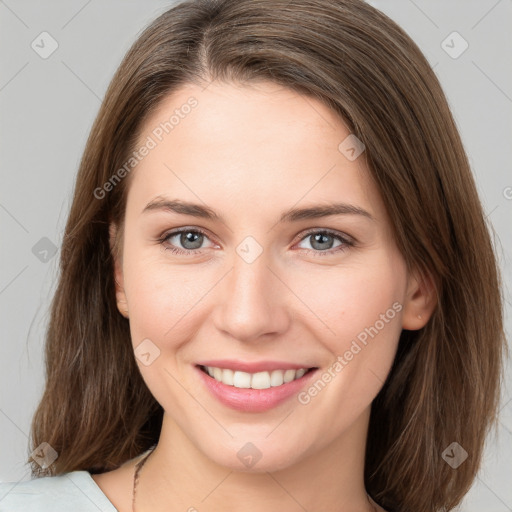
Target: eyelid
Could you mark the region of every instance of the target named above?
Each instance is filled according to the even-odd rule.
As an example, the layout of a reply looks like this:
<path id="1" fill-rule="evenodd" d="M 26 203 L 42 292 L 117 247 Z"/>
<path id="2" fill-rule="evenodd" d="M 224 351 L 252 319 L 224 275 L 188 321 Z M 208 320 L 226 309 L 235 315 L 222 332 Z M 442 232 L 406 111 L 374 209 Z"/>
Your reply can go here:
<path id="1" fill-rule="evenodd" d="M 314 253 L 316 255 L 327 255 L 336 253 L 345 249 L 357 245 L 357 240 L 353 237 L 343 232 L 327 228 L 321 228 L 317 227 L 308 229 L 298 234 L 294 245 L 303 241 L 310 235 L 320 233 L 329 235 L 339 240 L 342 244 L 335 248 L 323 251 L 298 248 L 300 250 Z M 165 244 L 168 239 L 184 232 L 193 232 L 201 234 L 210 240 L 213 244 L 217 245 L 211 238 L 210 234 L 202 228 L 191 226 L 184 226 L 163 233 L 157 240 L 165 249 L 178 253 L 189 255 L 197 255 L 201 254 L 203 249 L 184 249 L 173 246 L 169 248 L 165 247 Z"/>
<path id="2" fill-rule="evenodd" d="M 352 236 L 347 234 L 347 233 L 328 228 L 310 228 L 300 233 L 297 238 L 297 242 L 304 240 L 308 236 L 314 233 L 322 233 L 327 234 L 340 239 L 349 244 L 355 245 L 358 241 Z"/>
<path id="3" fill-rule="evenodd" d="M 212 236 L 207 231 L 202 228 L 195 227 L 191 226 L 186 226 L 174 229 L 165 231 L 165 232 L 157 238 L 159 242 L 163 243 L 167 240 L 172 237 L 180 234 L 184 232 L 195 232 L 201 234 L 212 242 L 212 244 L 219 245 L 212 240 Z M 201 249 L 195 250 L 187 250 L 190 252 L 194 252 L 198 253 Z M 180 249 L 186 252 L 186 249 Z"/>

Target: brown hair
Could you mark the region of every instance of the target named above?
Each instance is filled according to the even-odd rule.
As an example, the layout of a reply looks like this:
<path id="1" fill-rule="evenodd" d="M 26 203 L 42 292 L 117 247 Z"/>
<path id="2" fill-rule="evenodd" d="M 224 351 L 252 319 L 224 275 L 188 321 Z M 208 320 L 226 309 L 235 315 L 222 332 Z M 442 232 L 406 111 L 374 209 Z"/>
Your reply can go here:
<path id="1" fill-rule="evenodd" d="M 388 511 L 432 511 L 453 509 L 469 489 L 480 466 L 485 437 L 496 420 L 506 346 L 502 322 L 502 300 L 496 259 L 465 151 L 439 82 L 416 44 L 388 17 L 360 0 L 224 0 L 204 2 L 186 1 L 165 12 L 146 29 L 130 49 L 111 82 L 85 148 L 62 244 L 59 282 L 52 305 L 46 343 L 46 387 L 32 423 L 31 449 L 47 441 L 60 455 L 45 472 L 32 460 L 33 476 L 83 470 L 95 473 L 113 469 L 158 442 L 163 412 L 142 379 L 133 355 L 128 321 L 117 311 L 112 257 L 108 229 L 111 222 L 122 225 L 129 179 L 122 180 L 99 200 L 95 194 L 129 158 L 145 118 L 158 107 L 162 99 L 186 83 L 206 83 L 212 80 L 238 81 L 269 80 L 316 98 L 340 115 L 349 129 L 365 144 L 365 161 L 380 191 L 393 224 L 396 241 L 409 269 L 418 269 L 434 281 L 438 304 L 428 324 L 419 331 L 402 331 L 393 368 L 372 406 L 365 465 L 365 484 L 370 495 Z M 454 440 L 466 450 L 469 458 L 455 470 L 443 460 L 442 453 Z"/>

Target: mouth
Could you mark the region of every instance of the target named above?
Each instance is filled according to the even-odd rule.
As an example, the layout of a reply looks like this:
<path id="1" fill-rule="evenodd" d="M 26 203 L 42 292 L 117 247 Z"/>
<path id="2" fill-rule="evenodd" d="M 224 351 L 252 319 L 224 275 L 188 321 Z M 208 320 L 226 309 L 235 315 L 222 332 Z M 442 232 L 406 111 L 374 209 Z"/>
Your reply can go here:
<path id="1" fill-rule="evenodd" d="M 319 367 L 311 367 L 276 363 L 254 364 L 229 362 L 216 362 L 208 364 L 196 364 L 196 369 L 201 380 L 212 395 L 224 405 L 242 412 L 263 412 L 276 407 L 288 399 L 296 395 L 310 382 Z"/>
<path id="2" fill-rule="evenodd" d="M 278 369 L 271 371 L 262 371 L 253 373 L 225 368 L 210 366 L 199 365 L 200 370 L 219 382 L 225 385 L 241 389 L 256 389 L 261 390 L 273 387 L 278 387 L 301 378 L 307 373 L 316 369 L 316 367 L 312 368 L 284 369 Z"/>

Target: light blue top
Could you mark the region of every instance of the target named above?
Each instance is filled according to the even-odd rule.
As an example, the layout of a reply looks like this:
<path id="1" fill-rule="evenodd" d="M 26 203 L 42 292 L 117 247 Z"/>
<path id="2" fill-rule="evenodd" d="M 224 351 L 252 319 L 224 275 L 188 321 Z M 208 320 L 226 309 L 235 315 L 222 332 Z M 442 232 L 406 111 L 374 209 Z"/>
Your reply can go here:
<path id="1" fill-rule="evenodd" d="M 82 470 L 55 476 L 41 477 L 26 481 L 17 482 L 6 482 L 0 483 L 0 512 L 118 512 L 93 479 L 89 472 Z"/>

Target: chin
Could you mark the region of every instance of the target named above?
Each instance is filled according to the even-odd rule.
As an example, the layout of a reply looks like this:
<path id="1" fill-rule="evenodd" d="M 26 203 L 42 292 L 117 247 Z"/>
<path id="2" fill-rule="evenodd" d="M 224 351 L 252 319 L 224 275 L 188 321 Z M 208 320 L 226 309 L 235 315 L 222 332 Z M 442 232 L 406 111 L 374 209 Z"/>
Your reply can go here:
<path id="1" fill-rule="evenodd" d="M 219 444 L 215 445 L 220 449 L 212 451 L 211 448 L 214 441 L 203 452 L 206 456 L 216 464 L 225 467 L 234 472 L 251 473 L 259 473 L 274 472 L 286 469 L 295 464 L 306 455 L 304 452 L 298 453 L 296 446 L 283 447 L 282 443 L 276 439 L 271 442 L 265 439 L 242 442 L 235 439 L 230 443 L 223 446 Z M 303 444 L 300 448 L 304 449 Z"/>

